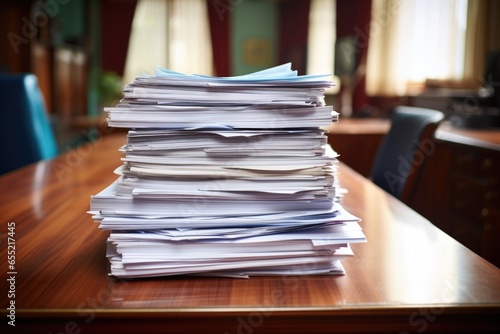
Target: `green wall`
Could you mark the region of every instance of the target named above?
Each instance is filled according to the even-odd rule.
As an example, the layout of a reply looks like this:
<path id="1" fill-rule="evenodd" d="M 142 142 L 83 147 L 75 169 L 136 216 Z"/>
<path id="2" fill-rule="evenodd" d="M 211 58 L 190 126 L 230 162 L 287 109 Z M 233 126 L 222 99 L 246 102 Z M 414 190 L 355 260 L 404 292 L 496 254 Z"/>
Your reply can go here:
<path id="1" fill-rule="evenodd" d="M 260 0 L 241 0 L 233 2 L 235 3 L 231 16 L 230 28 L 231 34 L 230 38 L 231 48 L 231 67 L 232 75 L 241 75 L 256 71 L 272 66 L 277 65 L 278 51 L 278 5 L 276 1 Z M 248 43 L 257 42 L 257 53 L 258 51 L 258 43 L 264 41 L 269 44 L 268 62 L 256 61 L 249 63 L 245 61 L 244 52 L 245 42 L 249 45 Z M 267 49 L 262 51 L 267 54 Z M 261 54 L 262 58 L 268 58 Z"/>
<path id="2" fill-rule="evenodd" d="M 86 3 L 82 0 L 72 0 L 58 6 L 57 18 L 59 21 L 60 26 L 59 30 L 60 34 L 58 43 L 59 42 L 74 44 L 76 42 L 82 42 L 82 40 L 85 35 L 85 9 Z"/>

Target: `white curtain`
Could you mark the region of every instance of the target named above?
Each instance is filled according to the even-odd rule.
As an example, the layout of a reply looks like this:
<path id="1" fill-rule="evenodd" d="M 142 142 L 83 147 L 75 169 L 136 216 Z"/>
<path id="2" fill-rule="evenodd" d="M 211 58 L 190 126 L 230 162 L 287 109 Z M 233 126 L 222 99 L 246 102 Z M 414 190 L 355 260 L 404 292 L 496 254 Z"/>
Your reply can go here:
<path id="1" fill-rule="evenodd" d="M 172 0 L 171 4 L 169 16 L 170 23 L 169 28 L 169 68 L 183 73 L 192 73 L 208 75 L 213 75 L 212 48 L 207 4 L 205 0 Z"/>
<path id="2" fill-rule="evenodd" d="M 153 73 L 156 66 L 188 74 L 197 73 L 195 74 L 213 75 L 212 49 L 208 13 L 205 0 L 139 0 L 134 15 L 124 74 L 124 83 L 132 82 L 136 75 Z"/>
<path id="3" fill-rule="evenodd" d="M 465 36 L 467 17 L 467 0 L 373 0 L 372 5 L 372 14 L 367 64 L 366 87 L 368 95 L 402 95 L 411 94 L 415 87 L 422 87 L 427 79 L 452 80 L 462 80 L 464 75 Z"/>
<path id="4" fill-rule="evenodd" d="M 123 82 L 127 83 L 131 82 L 138 75 L 154 73 L 155 66 L 168 67 L 168 10 L 167 1 L 153 0 L 139 0 L 134 15 L 128 49 L 125 66 Z"/>
<path id="5" fill-rule="evenodd" d="M 332 74 L 332 80 L 336 84 L 324 92 L 327 94 L 336 94 L 340 89 L 340 78 L 333 76 L 334 70 L 334 65 L 336 34 L 336 0 L 311 0 L 309 14 L 308 38 L 307 53 L 307 74 Z"/>
<path id="6" fill-rule="evenodd" d="M 333 73 L 334 69 L 334 51 L 336 36 L 336 0 L 312 0 L 310 4 L 308 36 L 307 57 L 307 74 L 324 74 Z"/>

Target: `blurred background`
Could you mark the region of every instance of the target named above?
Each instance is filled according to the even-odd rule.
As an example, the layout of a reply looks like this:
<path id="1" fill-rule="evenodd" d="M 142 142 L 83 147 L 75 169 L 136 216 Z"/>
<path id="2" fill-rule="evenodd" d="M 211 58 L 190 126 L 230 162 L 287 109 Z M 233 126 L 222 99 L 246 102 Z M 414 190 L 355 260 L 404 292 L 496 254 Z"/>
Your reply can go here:
<path id="1" fill-rule="evenodd" d="M 154 71 L 155 65 L 182 72 L 222 76 L 239 75 L 288 62 L 300 73 L 333 73 L 337 86 L 327 95 L 327 102 L 345 117 L 386 117 L 394 106 L 400 104 L 430 107 L 450 113 L 450 106 L 471 96 L 483 106 L 499 107 L 500 3 L 492 0 L 236 0 L 20 0 L 3 0 L 0 5 L 0 27 L 2 34 L 0 49 L 0 73 L 32 72 L 37 76 L 60 149 L 77 144 L 81 139 L 82 129 L 93 127 L 102 114 L 102 107 L 115 104 L 120 97 L 120 89 L 137 75 Z"/>
<path id="2" fill-rule="evenodd" d="M 420 181 L 415 183 L 414 197 L 406 203 L 453 237 L 498 266 L 500 262 L 498 238 L 500 234 L 500 46 L 500 1 L 493 0 L 102 0 L 1 0 L 0 9 L 0 149 L 3 153 L 0 175 L 33 162 L 50 158 L 117 129 L 107 129 L 103 108 L 118 103 L 123 85 L 142 74 L 153 74 L 156 66 L 180 72 L 222 76 L 240 75 L 289 62 L 299 74 L 331 74 L 336 86 L 326 92 L 326 102 L 341 114 L 340 122 L 327 127 L 329 143 L 340 153 L 340 160 L 366 177 L 370 177 L 375 155 L 390 125 L 389 118 L 397 106 L 404 105 L 435 109 L 444 113 L 447 121 L 440 125 L 425 164 L 419 161 Z M 20 156 L 19 163 L 7 167 L 16 154 Z M 21 80 L 13 74 L 34 73 Z M 28 125 L 28 118 L 38 121 Z M 28 158 L 28 148 L 34 151 Z"/>

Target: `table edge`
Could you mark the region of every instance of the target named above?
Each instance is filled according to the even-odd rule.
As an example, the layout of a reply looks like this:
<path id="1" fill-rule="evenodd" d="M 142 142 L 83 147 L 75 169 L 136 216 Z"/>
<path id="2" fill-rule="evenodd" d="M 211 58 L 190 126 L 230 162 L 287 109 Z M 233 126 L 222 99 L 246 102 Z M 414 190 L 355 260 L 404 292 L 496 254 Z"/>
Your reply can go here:
<path id="1" fill-rule="evenodd" d="M 499 303 L 477 304 L 425 304 L 391 305 L 383 306 L 379 305 L 349 306 L 303 307 L 264 307 L 260 306 L 250 307 L 193 307 L 171 308 L 102 308 L 98 309 L 94 308 L 40 308 L 26 309 L 20 308 L 16 310 L 16 313 L 28 315 L 67 314 L 72 313 L 82 313 L 86 311 L 90 311 L 101 314 L 180 314 L 184 313 L 189 314 L 197 313 L 202 314 L 208 314 L 212 316 L 218 314 L 229 313 L 233 314 L 255 312 L 255 311 L 285 314 L 317 314 L 332 314 L 331 311 L 338 315 L 353 314 L 391 314 L 406 313 L 409 311 L 425 309 L 443 309 L 448 313 L 451 311 L 457 314 L 472 313 L 480 313 L 486 311 L 491 311 L 500 312 L 500 301 Z M 2 310 L 2 313 L 7 314 L 6 310 Z"/>

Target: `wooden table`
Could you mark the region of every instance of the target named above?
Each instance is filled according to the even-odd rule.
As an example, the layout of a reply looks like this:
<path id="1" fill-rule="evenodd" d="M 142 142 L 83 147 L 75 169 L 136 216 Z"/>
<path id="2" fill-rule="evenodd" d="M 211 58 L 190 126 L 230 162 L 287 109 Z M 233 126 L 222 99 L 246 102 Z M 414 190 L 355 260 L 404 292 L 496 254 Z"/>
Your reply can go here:
<path id="1" fill-rule="evenodd" d="M 2 276 L 0 287 L 2 315 L 1 333 L 11 333 L 14 329 L 27 333 L 149 333 L 172 332 L 203 333 L 308 333 L 338 332 L 345 333 L 499 332 L 500 328 L 500 270 L 459 244 L 416 213 L 375 186 L 369 181 L 342 164 L 340 177 L 342 185 L 349 189 L 343 204 L 349 211 L 363 218 L 362 224 L 369 243 L 352 245 L 355 256 L 342 262 L 348 274 L 344 276 L 284 277 L 265 277 L 245 279 L 178 277 L 121 281 L 108 276 L 108 264 L 105 255 L 105 242 L 108 232 L 99 230 L 87 213 L 90 195 L 98 192 L 115 179 L 114 168 L 121 164 L 118 149 L 125 141 L 124 134 L 109 134 L 93 143 L 65 153 L 53 160 L 41 162 L 0 177 L 1 254 Z M 15 222 L 15 269 L 7 268 L 8 222 Z M 8 304 L 15 299 L 15 328 L 8 325 Z M 6 297 L 13 287 L 16 297 Z M 15 277 L 15 287 L 6 280 Z M 15 270 L 16 274 L 5 274 Z"/>
<path id="2" fill-rule="evenodd" d="M 372 165 L 379 147 L 383 138 L 389 130 L 391 124 L 389 119 L 362 119 L 348 118 L 346 119 L 340 118 L 338 122 L 332 123 L 323 129 L 328 130 L 328 141 L 335 151 L 340 154 L 340 160 L 365 177 L 369 177 L 371 173 Z"/>
<path id="3" fill-rule="evenodd" d="M 474 147 L 496 151 L 500 151 L 500 129 L 496 128 L 474 129 L 461 128 L 453 127 L 450 123 L 446 122 L 441 124 L 435 134 L 436 138 L 442 141 L 446 142 Z"/>

